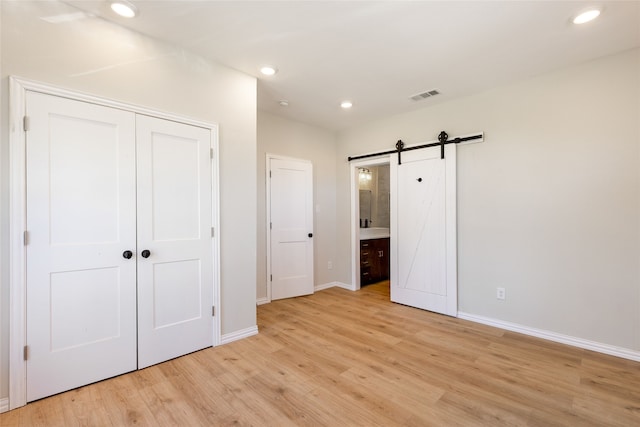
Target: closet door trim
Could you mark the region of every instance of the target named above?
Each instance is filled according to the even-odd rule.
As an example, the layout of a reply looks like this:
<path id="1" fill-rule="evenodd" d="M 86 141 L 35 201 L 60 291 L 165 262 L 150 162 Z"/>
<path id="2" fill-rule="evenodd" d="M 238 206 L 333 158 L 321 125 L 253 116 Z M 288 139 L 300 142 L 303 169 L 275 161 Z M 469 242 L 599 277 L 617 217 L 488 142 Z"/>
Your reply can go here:
<path id="1" fill-rule="evenodd" d="M 211 241 L 212 247 L 214 275 L 213 280 L 213 305 L 217 307 L 213 321 L 213 346 L 220 345 L 220 321 L 222 308 L 220 306 L 220 249 L 219 194 L 219 155 L 218 124 L 196 120 L 169 113 L 91 95 L 13 76 L 9 80 L 9 201 L 10 205 L 9 220 L 9 404 L 9 410 L 26 405 L 26 365 L 25 356 L 26 334 L 26 242 L 28 245 L 28 234 L 26 228 L 26 137 L 25 126 L 26 98 L 27 91 L 37 92 L 119 109 L 131 112 L 199 127 L 211 130 L 212 160 L 212 223 L 215 233 Z"/>

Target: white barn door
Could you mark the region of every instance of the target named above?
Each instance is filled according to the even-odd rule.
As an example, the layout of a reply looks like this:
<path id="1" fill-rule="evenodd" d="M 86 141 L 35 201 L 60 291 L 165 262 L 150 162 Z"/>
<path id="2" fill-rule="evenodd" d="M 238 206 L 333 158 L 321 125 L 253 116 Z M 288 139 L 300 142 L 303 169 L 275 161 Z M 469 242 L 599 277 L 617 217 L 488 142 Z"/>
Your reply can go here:
<path id="1" fill-rule="evenodd" d="M 137 246 L 138 250 L 138 365 L 139 369 L 213 345 L 212 303 L 213 299 L 212 219 L 211 162 L 210 156 L 211 142 L 210 130 L 146 116 L 138 116 L 137 124 L 138 190 Z"/>
<path id="2" fill-rule="evenodd" d="M 26 141 L 27 173 L 27 285 L 27 401 L 33 400 L 136 369 L 136 262 L 135 255 L 136 243 L 135 144 L 135 114 L 119 110 L 42 94 L 27 92 L 27 111 L 31 125 Z M 125 251 L 131 251 L 131 258 L 124 258 Z"/>
<path id="3" fill-rule="evenodd" d="M 271 299 L 274 300 L 312 294 L 314 290 L 313 263 L 313 210 L 312 163 L 304 161 L 271 158 L 268 163 L 270 176 L 268 186 L 270 233 L 270 263 Z"/>
<path id="4" fill-rule="evenodd" d="M 391 267 L 391 301 L 452 316 L 457 316 L 457 259 L 456 234 L 456 144 L 447 144 L 445 148 L 445 159 L 441 159 L 440 147 L 436 147 L 403 152 L 401 156 L 402 164 L 398 165 L 397 154 L 391 156 Z"/>

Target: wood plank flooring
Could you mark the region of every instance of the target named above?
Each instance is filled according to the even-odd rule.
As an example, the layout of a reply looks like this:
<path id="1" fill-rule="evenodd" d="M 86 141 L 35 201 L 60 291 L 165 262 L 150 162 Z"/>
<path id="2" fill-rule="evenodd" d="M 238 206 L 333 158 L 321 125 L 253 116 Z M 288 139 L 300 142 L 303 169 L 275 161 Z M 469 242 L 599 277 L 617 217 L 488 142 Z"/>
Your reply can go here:
<path id="1" fill-rule="evenodd" d="M 387 282 L 352 292 L 337 288 L 321 291 L 311 296 L 279 301 L 258 307 L 259 335 L 226 345 L 208 349 L 155 366 L 44 399 L 0 416 L 0 426 L 224 426 L 228 425 L 293 426 L 640 426 L 640 363 L 625 360 L 390 303 Z"/>

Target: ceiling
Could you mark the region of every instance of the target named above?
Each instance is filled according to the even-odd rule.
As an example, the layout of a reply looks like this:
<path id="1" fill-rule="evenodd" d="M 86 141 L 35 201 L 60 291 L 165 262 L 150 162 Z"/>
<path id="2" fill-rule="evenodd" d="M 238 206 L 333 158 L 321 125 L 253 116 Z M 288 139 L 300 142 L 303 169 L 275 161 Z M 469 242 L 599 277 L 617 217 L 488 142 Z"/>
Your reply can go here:
<path id="1" fill-rule="evenodd" d="M 377 1 L 132 1 L 140 11 L 135 19 L 120 18 L 112 13 L 106 1 L 83 1 L 66 1 L 66 3 L 139 32 L 184 48 L 196 54 L 258 78 L 258 108 L 281 116 L 334 130 L 338 130 L 379 118 L 425 107 L 596 58 L 640 46 L 640 1 Z M 572 25 L 571 18 L 594 3 L 605 8 L 599 19 L 581 26 Z M 442 94 L 419 101 L 410 100 L 410 96 L 436 88 Z M 270 63 L 280 70 L 274 77 L 260 76 L 259 67 Z M 354 103 L 350 110 L 340 109 L 340 102 L 347 98 Z M 288 100 L 289 107 L 280 107 L 279 100 Z"/>

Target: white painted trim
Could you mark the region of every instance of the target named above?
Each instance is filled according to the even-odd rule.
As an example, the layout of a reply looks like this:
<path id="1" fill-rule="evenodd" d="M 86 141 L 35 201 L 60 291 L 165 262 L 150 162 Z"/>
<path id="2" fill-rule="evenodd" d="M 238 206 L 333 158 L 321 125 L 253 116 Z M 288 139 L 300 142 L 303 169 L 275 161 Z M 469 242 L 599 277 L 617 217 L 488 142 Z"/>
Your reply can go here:
<path id="1" fill-rule="evenodd" d="M 26 405 L 26 363 L 23 359 L 23 349 L 26 343 L 26 254 L 23 242 L 23 233 L 26 229 L 26 168 L 25 133 L 22 127 L 22 121 L 26 111 L 26 92 L 32 91 L 119 109 L 208 129 L 212 135 L 211 145 L 214 151 L 214 158 L 212 164 L 212 190 L 215 194 L 212 200 L 212 221 L 216 234 L 213 240 L 215 276 L 213 297 L 217 315 L 213 317 L 214 326 L 213 345 L 221 344 L 220 267 L 219 163 L 218 125 L 188 118 L 169 113 L 86 94 L 12 76 L 9 80 L 9 123 L 10 129 L 9 142 L 10 158 L 9 173 L 10 177 L 9 262 L 10 273 L 9 294 L 9 409 L 13 409 Z"/>
<path id="2" fill-rule="evenodd" d="M 640 351 L 620 347 L 566 335 L 554 332 L 530 327 L 518 324 L 463 312 L 458 312 L 458 318 L 507 330 L 572 346 L 614 356 L 640 362 Z"/>
<path id="3" fill-rule="evenodd" d="M 219 129 L 217 124 L 181 116 L 165 111 L 157 110 L 134 104 L 130 104 L 78 91 L 65 89 L 51 85 L 30 80 L 15 76 L 11 76 L 9 80 L 16 83 L 19 87 L 30 91 L 67 98 L 71 99 L 119 109 L 163 119 L 191 125 L 208 129 Z"/>
<path id="4" fill-rule="evenodd" d="M 337 286 L 337 283 L 339 282 L 330 282 L 328 283 L 317 285 L 314 287 L 315 292 L 331 288 Z"/>
<path id="5" fill-rule="evenodd" d="M 211 159 L 212 199 L 212 225 L 214 228 L 214 234 L 212 238 L 214 276 L 213 277 L 213 305 L 215 308 L 215 316 L 213 316 L 213 347 L 221 344 L 221 322 L 223 309 L 221 305 L 221 292 L 220 288 L 221 280 L 220 262 L 221 256 L 220 248 L 221 236 L 220 213 L 220 175 L 219 136 L 217 124 L 212 124 L 211 131 L 211 147 L 213 151 L 213 159 Z"/>
<path id="6" fill-rule="evenodd" d="M 23 242 L 23 233 L 26 229 L 26 172 L 25 163 L 26 157 L 25 134 L 23 130 L 21 121 L 26 111 L 26 87 L 18 80 L 10 77 L 9 109 L 10 115 L 9 120 L 10 132 L 9 139 L 10 161 L 9 167 L 10 179 L 10 204 L 9 257 L 10 261 L 9 308 L 9 409 L 14 409 L 26 405 L 26 363 L 23 359 L 23 350 L 26 339 L 26 254 Z"/>
<path id="7" fill-rule="evenodd" d="M 271 303 L 271 293 L 272 289 L 271 270 L 271 215 L 270 202 L 271 198 L 270 177 L 271 172 L 270 169 L 270 161 L 273 155 L 266 153 L 265 160 L 265 215 L 266 221 L 265 225 L 266 243 L 266 285 L 267 291 L 266 300 Z"/>
<path id="8" fill-rule="evenodd" d="M 9 409 L 9 399 L 7 398 L 3 398 L 1 399 L 0 400 L 0 413 L 7 412 Z"/>
<path id="9" fill-rule="evenodd" d="M 271 259 L 271 230 L 270 226 L 271 222 L 271 207 L 270 166 L 270 162 L 272 159 L 279 160 L 286 160 L 307 163 L 311 165 L 312 169 L 312 201 L 313 199 L 313 163 L 309 160 L 279 155 L 271 153 L 266 153 L 265 158 L 265 199 L 266 221 L 265 225 L 266 235 L 266 254 L 267 258 L 266 263 L 266 273 L 267 297 L 257 300 L 257 305 L 272 302 Z M 313 202 L 311 211 L 313 218 L 311 223 L 315 223 L 315 216 L 313 206 L 316 204 Z M 315 239 L 313 242 L 315 255 Z"/>
<path id="10" fill-rule="evenodd" d="M 242 339 L 258 334 L 258 329 L 257 325 L 230 333 L 222 335 L 221 343 L 222 345 L 226 344 Z"/>
<path id="11" fill-rule="evenodd" d="M 352 285 L 340 282 L 335 282 L 335 285 L 333 286 L 337 287 L 352 291 L 356 291 L 360 289 L 359 285 L 357 288 L 355 285 Z"/>
<path id="12" fill-rule="evenodd" d="M 314 286 L 314 292 L 320 291 L 334 287 L 338 287 L 353 291 L 357 290 L 353 286 L 349 285 L 339 282 L 330 282 Z M 272 302 L 268 298 L 264 297 L 260 298 L 256 301 L 256 305 L 266 304 Z"/>
<path id="13" fill-rule="evenodd" d="M 390 160 L 390 155 L 383 155 L 374 159 L 369 159 L 355 160 L 350 162 L 351 214 L 351 267 L 352 285 L 347 285 L 345 289 L 356 290 L 360 289 L 360 256 L 359 251 L 360 245 L 359 200 L 359 176 L 358 169 L 363 167 L 389 164 Z"/>

